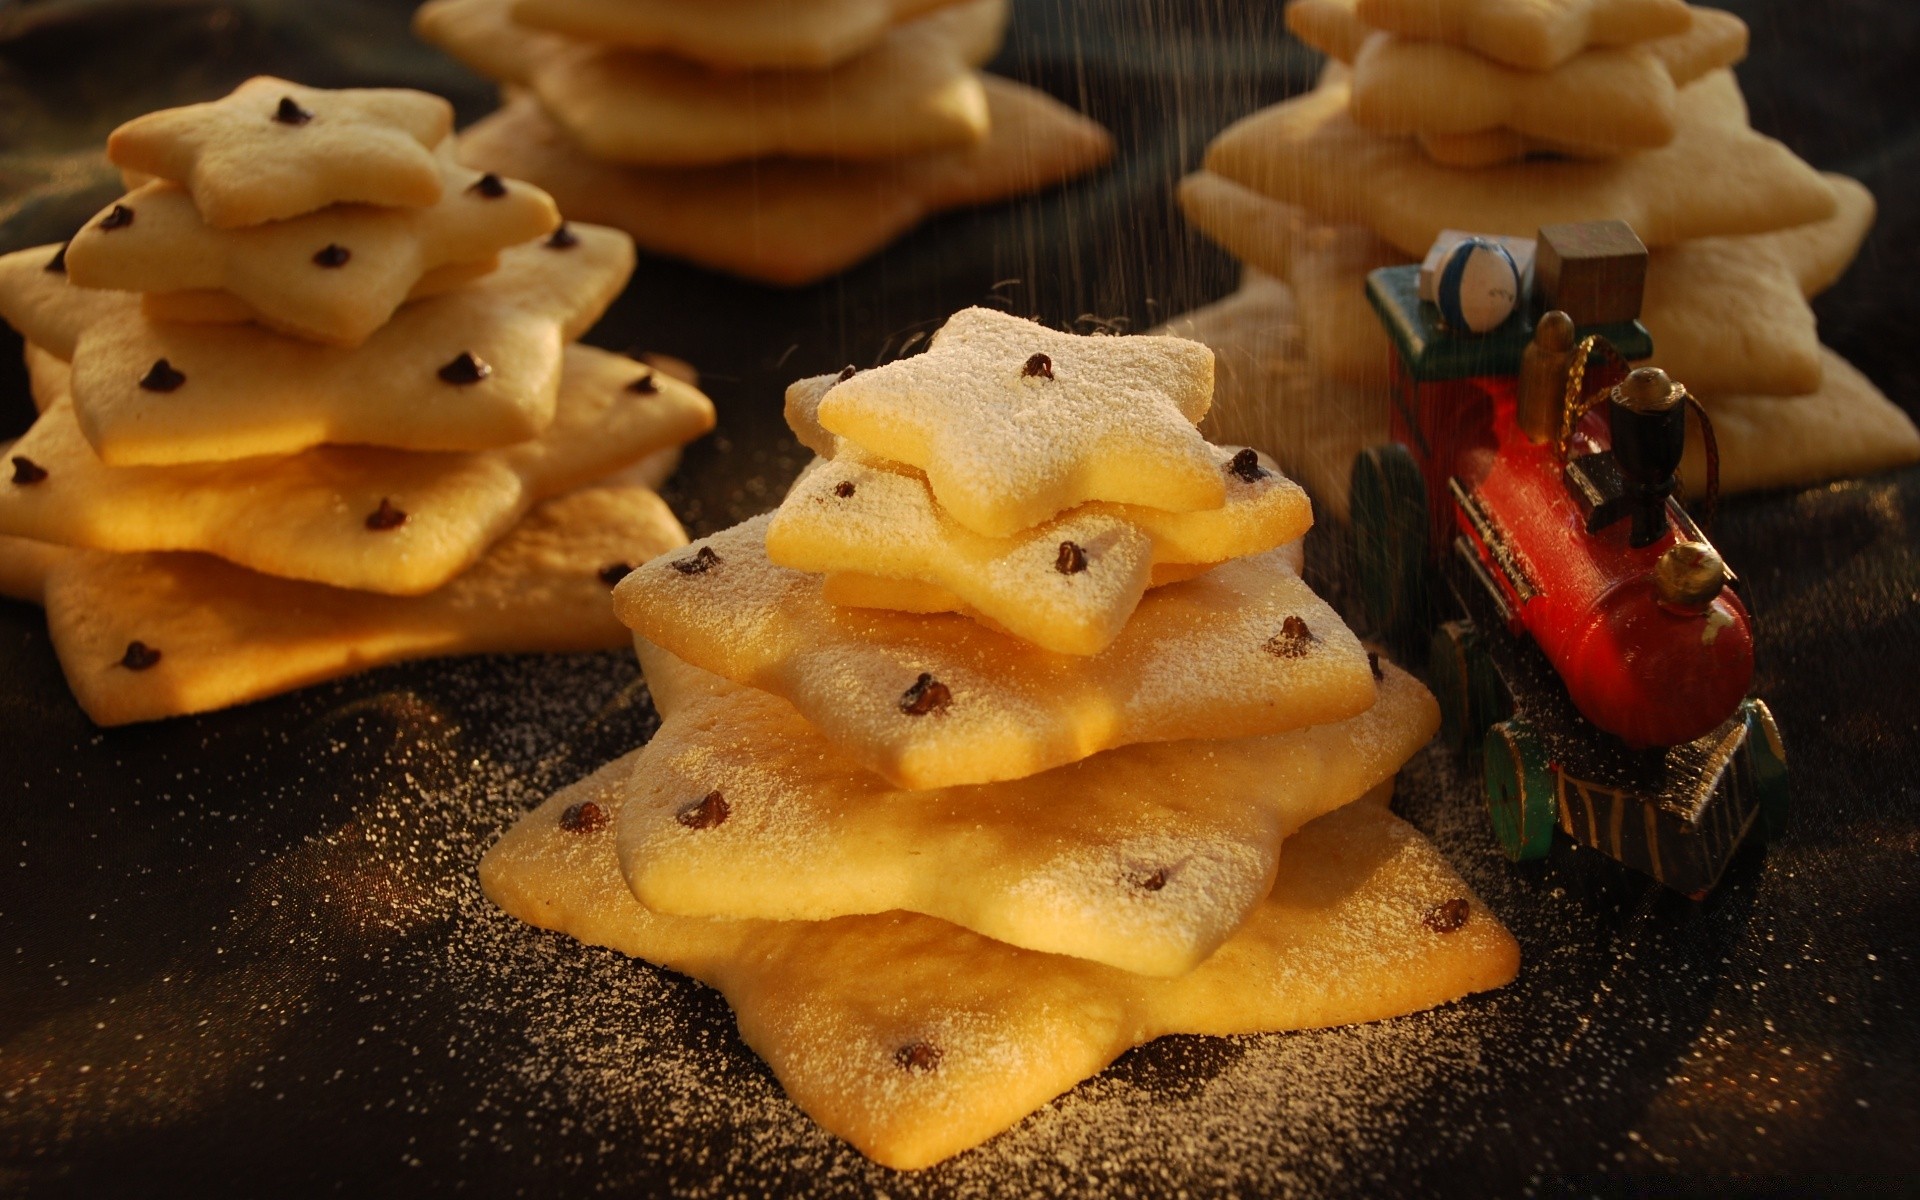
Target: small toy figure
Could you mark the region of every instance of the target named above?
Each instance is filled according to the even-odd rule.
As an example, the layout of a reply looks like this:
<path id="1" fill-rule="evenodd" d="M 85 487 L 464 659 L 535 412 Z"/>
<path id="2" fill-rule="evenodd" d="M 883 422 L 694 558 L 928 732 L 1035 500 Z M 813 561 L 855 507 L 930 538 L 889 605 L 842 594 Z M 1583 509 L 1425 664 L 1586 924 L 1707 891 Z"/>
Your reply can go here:
<path id="1" fill-rule="evenodd" d="M 1443 734 L 1462 752 L 1479 753 L 1495 835 L 1515 860 L 1544 856 L 1556 829 L 1697 899 L 1709 892 L 1756 821 L 1777 830 L 1787 805 L 1785 750 L 1766 704 L 1747 695 L 1753 672 L 1752 628 L 1730 570 L 1674 496 L 1690 407 L 1701 419 L 1709 467 L 1708 514 L 1717 485 L 1712 429 L 1684 387 L 1655 367 L 1631 368 L 1654 350 L 1637 317 L 1645 250 L 1623 223 L 1544 228 L 1535 257 L 1534 293 L 1491 331 L 1477 335 L 1418 296 L 1418 267 L 1385 267 L 1369 276 L 1369 297 L 1396 345 L 1393 442 L 1367 451 L 1354 462 L 1352 507 L 1362 607 L 1375 634 L 1404 649 L 1429 637 L 1430 677 L 1444 712 Z M 1436 625 L 1439 578 L 1461 616 Z M 1546 287 L 1588 316 L 1535 306 Z"/>

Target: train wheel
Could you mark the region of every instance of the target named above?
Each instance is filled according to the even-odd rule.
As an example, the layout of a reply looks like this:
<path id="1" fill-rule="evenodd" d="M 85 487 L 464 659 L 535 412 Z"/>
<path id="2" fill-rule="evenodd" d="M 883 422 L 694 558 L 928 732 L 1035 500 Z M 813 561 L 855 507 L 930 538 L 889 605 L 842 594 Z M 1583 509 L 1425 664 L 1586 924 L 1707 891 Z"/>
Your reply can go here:
<path id="1" fill-rule="evenodd" d="M 1445 622 L 1436 629 L 1429 647 L 1429 680 L 1440 705 L 1442 716 L 1441 737 L 1458 753 L 1478 751 L 1487 728 L 1504 714 L 1498 679 L 1475 626 L 1470 621 Z"/>
<path id="2" fill-rule="evenodd" d="M 1741 704 L 1747 731 L 1745 751 L 1765 833 L 1769 840 L 1783 834 L 1790 805 L 1789 775 L 1784 744 L 1768 707 L 1759 699 L 1750 699 Z"/>
<path id="3" fill-rule="evenodd" d="M 1490 819 L 1499 843 L 1511 860 L 1522 861 L 1544 857 L 1551 845 L 1557 810 L 1554 779 L 1544 747 L 1528 725 L 1515 718 L 1495 724 L 1488 730 L 1483 745 L 1483 771 Z"/>
<path id="4" fill-rule="evenodd" d="M 1397 443 L 1388 443 L 1363 450 L 1355 459 L 1350 476 L 1350 508 L 1358 571 L 1360 602 L 1368 627 L 1378 636 L 1404 646 L 1420 631 L 1429 611 L 1427 572 L 1428 516 L 1424 478 L 1409 449 Z"/>

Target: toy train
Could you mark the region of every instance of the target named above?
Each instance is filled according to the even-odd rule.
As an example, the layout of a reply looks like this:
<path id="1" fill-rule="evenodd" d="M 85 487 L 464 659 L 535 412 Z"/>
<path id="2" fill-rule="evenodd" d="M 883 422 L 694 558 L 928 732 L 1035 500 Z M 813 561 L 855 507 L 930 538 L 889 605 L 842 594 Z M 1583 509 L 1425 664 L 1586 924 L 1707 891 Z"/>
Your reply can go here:
<path id="1" fill-rule="evenodd" d="M 1534 251 L 1533 297 L 1516 285 L 1511 315 L 1483 334 L 1463 330 L 1457 298 L 1422 294 L 1421 266 L 1385 267 L 1368 277 L 1369 297 L 1395 345 L 1392 442 L 1366 450 L 1353 464 L 1351 509 L 1363 616 L 1376 635 L 1404 650 L 1428 640 L 1430 679 L 1443 708 L 1443 735 L 1469 757 L 1478 751 L 1492 829 L 1514 860 L 1545 856 L 1555 829 L 1696 899 L 1710 891 L 1745 838 L 1778 830 L 1788 805 L 1785 750 L 1767 705 L 1748 695 L 1754 665 L 1752 623 L 1728 567 L 1675 497 L 1689 408 L 1701 418 L 1711 475 L 1717 474 L 1710 422 L 1683 388 L 1656 368 L 1630 366 L 1653 355 L 1652 339 L 1637 319 L 1646 251 L 1622 222 L 1543 227 Z M 1437 245 L 1441 268 L 1486 246 L 1476 238 L 1453 253 Z M 1438 622 L 1443 582 L 1458 616 Z"/>

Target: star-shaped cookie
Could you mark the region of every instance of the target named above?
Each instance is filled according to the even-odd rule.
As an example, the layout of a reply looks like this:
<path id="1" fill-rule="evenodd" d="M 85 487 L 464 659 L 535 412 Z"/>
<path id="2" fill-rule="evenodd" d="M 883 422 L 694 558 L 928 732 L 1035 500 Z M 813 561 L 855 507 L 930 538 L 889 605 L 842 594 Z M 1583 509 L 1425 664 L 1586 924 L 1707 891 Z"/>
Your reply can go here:
<path id="1" fill-rule="evenodd" d="M 992 128 L 979 144 L 876 163 L 827 162 L 781 159 L 704 168 L 649 169 L 599 162 L 577 148 L 533 98 L 521 96 L 460 135 L 459 156 L 470 165 L 533 181 L 554 195 L 570 216 L 623 228 L 645 249 L 768 283 L 797 287 L 830 276 L 873 254 L 933 213 L 988 203 L 1048 187 L 1092 170 L 1110 158 L 1113 141 L 1103 128 L 1037 90 L 990 75 L 982 77 Z"/>
<path id="2" fill-rule="evenodd" d="M 210 289 L 187 289 L 175 291 L 139 293 L 141 309 L 152 320 L 201 324 L 235 324 L 260 322 L 260 315 L 249 305 L 230 292 Z M 425 272 L 407 293 L 407 301 L 419 300 L 451 292 L 484 278 L 499 267 L 499 254 L 470 262 L 451 263 Z"/>
<path id="3" fill-rule="evenodd" d="M 483 892 L 511 916 L 692 975 L 725 994 L 745 1042 L 765 1059 L 793 1102 L 829 1130 L 885 1165 L 907 1170 L 927 1166 L 998 1134 L 1138 1044 L 1169 1033 L 1232 1035 L 1373 1021 L 1424 1009 L 1511 981 L 1520 961 L 1516 942 L 1426 840 L 1373 799 L 1356 803 L 1308 825 L 1288 841 L 1272 891 L 1241 930 L 1200 966 L 1176 980 L 1147 977 L 1082 960 L 1014 948 L 931 918 L 901 913 L 794 922 L 724 921 L 659 915 L 632 898 L 615 859 L 613 829 L 622 819 L 624 783 L 645 764 L 643 750 L 613 763 L 527 814 L 489 850 L 479 869 Z"/>
<path id="4" fill-rule="evenodd" d="M 541 189 L 441 162 L 445 192 L 439 202 L 419 209 L 340 205 L 263 226 L 222 230 L 205 223 L 185 189 L 160 180 L 136 189 L 89 222 L 68 244 L 65 266 L 72 281 L 80 286 L 140 292 L 216 289 L 227 291 L 249 306 L 265 324 L 291 334 L 336 345 L 357 346 L 385 322 L 427 272 L 448 264 L 484 260 L 509 246 L 548 234 L 560 224 L 557 208 Z"/>
<path id="5" fill-rule="evenodd" d="M 348 350 L 284 336 L 253 325 L 201 325 L 150 321 L 130 295 L 111 293 L 128 302 L 128 312 L 88 326 L 74 344 L 72 386 L 75 417 L 96 454 L 109 466 L 160 465 L 291 454 L 322 444 L 352 444 L 426 451 L 468 451 L 506 447 L 540 435 L 554 418 L 564 347 L 591 327 L 626 282 L 633 265 L 632 241 L 616 230 L 575 224 L 564 242 L 537 241 L 507 250 L 498 270 L 466 288 L 404 306 L 359 348 Z M 155 391 L 151 373 L 165 362 L 171 386 Z"/>
<path id="6" fill-rule="evenodd" d="M 1686 31 L 1690 17 L 1684 0 L 1358 0 L 1357 14 L 1364 23 L 1415 40 L 1459 45 L 1514 68 L 1533 71 L 1548 71 L 1588 46 L 1624 46 Z"/>
<path id="7" fill-rule="evenodd" d="M 922 472 L 850 450 L 798 481 L 767 529 L 768 558 L 782 566 L 828 576 L 826 595 L 834 604 L 854 598 L 841 582 L 848 575 L 861 576 L 867 605 L 922 612 L 965 611 L 1045 649 L 1068 654 L 1098 654 L 1119 634 L 1147 587 L 1204 572 L 1212 564 L 1273 549 L 1304 535 L 1313 518 L 1307 496 L 1292 481 L 1235 448 L 1214 447 L 1216 465 L 1227 485 L 1226 502 L 1218 509 L 1181 513 L 1101 502 L 1084 505 L 1009 538 L 986 538 L 954 522 L 935 502 Z M 895 602 L 872 604 L 876 590 Z"/>
<path id="8" fill-rule="evenodd" d="M 115 165 L 184 186 L 207 225 L 221 230 L 292 218 L 339 202 L 389 206 L 426 206 L 440 201 L 444 179 L 433 149 L 452 131 L 453 107 L 441 97 L 405 89 L 316 89 L 261 75 L 247 81 L 221 100 L 153 112 L 119 126 L 108 138 L 107 155 Z"/>
<path id="9" fill-rule="evenodd" d="M 730 0 L 724 11 L 687 3 L 683 0 L 513 0 L 511 17 L 522 25 L 632 49 L 661 51 L 714 67 L 736 69 L 780 67 L 814 69 L 829 68 L 873 47 L 891 26 L 952 2 L 948 0 L 812 0 L 804 5 L 785 0 Z"/>
<path id="10" fill-rule="evenodd" d="M 1391 777 L 1438 730 L 1439 707 L 1417 680 L 1385 665 L 1377 702 L 1356 718 L 1262 738 L 1128 746 L 1024 779 L 973 787 L 900 791 L 838 752 L 789 705 L 766 693 L 730 684 L 677 710 L 656 735 L 629 785 L 618 837 L 628 883 L 641 902 L 657 912 L 728 919 L 825 920 L 853 914 L 908 910 L 945 919 L 1010 945 L 1099 961 L 1126 971 L 1169 977 L 1188 972 L 1238 928 L 1268 890 L 1282 842 L 1307 821 L 1353 801 Z M 718 790 L 728 806 L 725 821 L 704 828 L 680 818 L 690 800 Z M 650 684 L 665 652 L 641 646 Z"/>
<path id="11" fill-rule="evenodd" d="M 766 557 L 764 515 L 635 570 L 615 591 L 616 612 L 637 633 L 693 665 L 786 699 L 843 751 L 902 787 L 918 789 L 1019 778 L 1114 747 L 1144 741 L 1252 736 L 1345 719 L 1371 705 L 1375 692 L 1364 649 L 1333 611 L 1297 577 L 1281 551 L 1230 562 L 1196 579 L 1148 592 L 1121 634 L 1102 654 L 1089 657 L 1051 654 L 957 616 L 927 616 L 837 607 L 824 600 L 821 578 L 773 565 Z"/>
<path id="12" fill-rule="evenodd" d="M 889 30 L 873 50 L 830 70 L 720 72 L 672 56 L 513 30 L 504 0 L 443 0 L 435 12 L 423 14 L 419 23 L 428 36 L 475 69 L 512 67 L 505 80 L 528 87 L 580 148 L 599 161 L 650 166 L 697 166 L 781 156 L 818 159 L 885 159 L 978 143 L 989 130 L 985 94 L 975 70 L 998 50 L 1006 18 L 1006 0 L 966 0 Z"/>
<path id="13" fill-rule="evenodd" d="M 1349 92 L 1344 74 L 1335 68 L 1315 91 L 1252 115 L 1225 130 L 1208 149 L 1206 169 L 1274 199 L 1301 206 L 1326 220 L 1364 224 L 1417 260 L 1443 229 L 1454 228 L 1532 238 L 1543 225 L 1604 218 L 1625 219 L 1650 248 L 1703 237 L 1767 232 L 1828 218 L 1836 210 L 1835 196 L 1816 172 L 1779 143 L 1748 127 L 1746 108 L 1731 71 L 1715 71 L 1681 91 L 1675 139 L 1660 149 L 1599 162 L 1530 161 L 1467 172 L 1433 164 L 1411 140 L 1373 134 L 1356 126 L 1347 113 Z M 1698 186 L 1703 177 L 1717 181 L 1713 187 Z"/>
<path id="14" fill-rule="evenodd" d="M 959 523 L 986 536 L 1009 536 L 1086 501 L 1105 500 L 1177 511 L 1218 508 L 1226 489 L 1211 449 L 1194 427 L 1210 404 L 1213 375 L 1212 353 L 1196 343 L 1166 337 L 1070 335 L 995 310 L 971 308 L 954 315 L 922 354 L 858 374 L 832 390 L 818 408 L 820 424 L 873 454 L 922 469 L 939 503 Z"/>
<path id="15" fill-rule="evenodd" d="M 71 359 L 80 333 L 95 323 L 121 318 L 138 304 L 125 294 L 70 285 L 65 266 L 66 248 L 60 244 L 25 248 L 0 257 L 0 317 L 27 341 L 63 361 Z"/>
<path id="16" fill-rule="evenodd" d="M 410 596 L 434 590 L 467 568 L 537 501 L 583 485 L 697 436 L 713 425 L 712 404 L 696 389 L 621 356 L 575 344 L 567 349 L 555 420 L 540 437 L 499 450 L 433 454 L 360 447 L 321 447 L 290 456 L 171 466 L 106 467 L 91 451 L 67 402 L 56 401 L 8 451 L 14 470 L 0 482 L 0 533 L 108 551 L 186 550 L 209 553 L 262 573 L 368 591 Z M 642 376 L 652 379 L 651 391 L 631 387 Z"/>
<path id="17" fill-rule="evenodd" d="M 602 573 L 610 563 L 639 561 L 684 543 L 684 534 L 663 501 L 643 487 L 590 488 L 550 500 L 532 510 L 472 567 L 443 588 L 422 597 L 381 596 L 261 575 L 199 553 L 110 554 L 0 536 L 0 589 L 45 606 L 49 636 L 75 698 L 97 725 L 109 726 L 215 710 L 406 659 L 477 653 L 573 652 L 622 646 L 629 636 L 611 614 Z M 5 588 L 24 567 L 35 575 L 30 588 Z"/>
<path id="18" fill-rule="evenodd" d="M 1747 25 L 1731 13 L 1702 8 L 1690 9 L 1691 26 L 1685 31 L 1626 47 L 1585 49 L 1548 72 L 1516 71 L 1456 46 L 1412 40 L 1374 31 L 1356 17 L 1354 0 L 1296 0 L 1287 9 L 1288 28 L 1330 57 L 1352 65 L 1352 114 L 1356 124 L 1381 133 L 1416 133 L 1431 158 L 1454 165 L 1486 166 L 1518 158 L 1536 147 L 1584 158 L 1612 156 L 1631 149 L 1664 145 L 1673 135 L 1677 88 L 1744 57 L 1747 45 Z"/>

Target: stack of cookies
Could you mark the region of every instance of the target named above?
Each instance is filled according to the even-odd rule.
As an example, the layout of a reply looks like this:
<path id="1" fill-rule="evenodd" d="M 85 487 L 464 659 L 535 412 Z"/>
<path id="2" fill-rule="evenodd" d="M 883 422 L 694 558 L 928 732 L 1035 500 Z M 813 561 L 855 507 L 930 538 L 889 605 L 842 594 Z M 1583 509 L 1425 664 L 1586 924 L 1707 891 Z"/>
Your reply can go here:
<path id="1" fill-rule="evenodd" d="M 644 564 L 615 589 L 663 723 L 651 743 L 559 794 L 518 823 L 481 863 L 482 886 L 509 914 L 694 975 L 727 995 L 744 1038 L 812 1117 L 884 1164 L 921 1167 L 988 1139 L 1140 1043 L 1166 1033 L 1249 1033 L 1374 1020 L 1427 1008 L 1512 979 L 1518 947 L 1429 844 L 1385 807 L 1395 773 L 1437 728 L 1437 705 L 1419 682 L 1369 653 L 1297 574 L 1297 542 L 1312 520 L 1305 493 L 1252 450 L 1211 446 L 1195 430 L 1212 396 L 1213 355 L 1197 343 L 1165 337 L 1076 337 L 978 308 L 955 315 L 919 357 L 794 384 L 787 410 L 796 433 L 821 455 L 776 511 Z"/>
<path id="2" fill-rule="evenodd" d="M 462 135 L 459 156 L 471 166 L 533 181 L 549 191 L 570 214 L 625 229 L 647 250 L 775 284 L 798 286 L 836 273 L 871 255 L 933 213 L 1031 192 L 1089 171 L 1108 158 L 1111 138 L 1099 126 L 1034 89 L 979 73 L 1001 44 L 1009 0 L 748 0 L 717 5 L 690 0 L 432 0 L 417 12 L 416 31 L 480 73 L 505 84 L 506 106 Z"/>
<path id="3" fill-rule="evenodd" d="M 51 636 L 75 695 L 97 723 L 114 724 L 222 707 L 398 658 L 482 650 L 586 649 L 621 642 L 607 599 L 612 565 L 642 561 L 686 539 L 647 483 L 670 471 L 675 448 L 712 426 L 712 406 L 692 385 L 620 356 L 574 344 L 622 289 L 634 262 L 631 241 L 617 230 L 565 224 L 539 188 L 457 166 L 446 153 L 452 111 L 439 97 L 397 90 L 322 91 L 263 76 L 216 102 L 153 113 L 115 130 L 108 151 L 133 188 L 66 243 L 0 257 L 0 314 L 24 336 L 40 417 L 6 452 L 0 498 L 0 591 L 47 606 Z M 652 460 L 640 479 L 573 491 Z"/>
<path id="4" fill-rule="evenodd" d="M 1780 144 L 1753 131 L 1731 65 L 1746 53 L 1747 29 L 1734 15 L 1673 0 L 1568 0 L 1524 5 L 1495 0 L 1292 0 L 1289 28 L 1332 60 L 1316 91 L 1252 115 L 1222 133 L 1180 193 L 1188 218 L 1245 262 L 1251 274 L 1241 293 L 1174 326 L 1219 348 L 1234 386 L 1223 386 L 1223 416 L 1240 435 L 1311 448 L 1301 466 L 1315 490 L 1343 509 L 1347 466 L 1358 447 L 1385 438 L 1391 347 L 1365 300 L 1364 277 L 1372 267 L 1422 259 L 1444 229 L 1532 238 L 1541 225 L 1596 219 L 1625 219 L 1650 249 L 1641 318 L 1654 338 L 1655 362 L 1704 400 L 1718 431 L 1725 489 L 1772 488 L 1876 470 L 1920 459 L 1920 438 L 1910 421 L 1855 369 L 1820 344 L 1807 299 L 1835 281 L 1854 257 L 1874 217 L 1873 197 L 1853 179 L 1817 173 Z M 1697 445 L 1685 472 L 1691 486 L 1702 483 Z"/>

